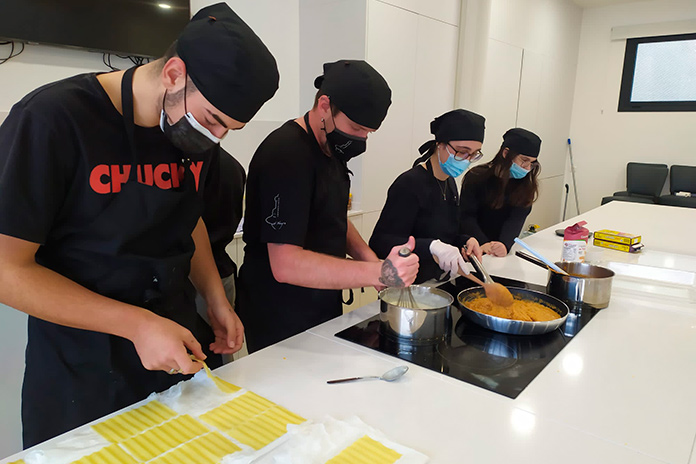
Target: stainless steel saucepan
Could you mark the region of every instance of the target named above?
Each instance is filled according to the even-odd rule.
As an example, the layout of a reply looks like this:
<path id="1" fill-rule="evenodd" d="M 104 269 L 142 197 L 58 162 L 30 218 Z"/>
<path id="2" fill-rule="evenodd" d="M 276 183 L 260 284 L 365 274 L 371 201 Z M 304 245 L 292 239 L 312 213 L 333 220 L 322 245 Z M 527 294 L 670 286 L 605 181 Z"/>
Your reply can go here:
<path id="1" fill-rule="evenodd" d="M 612 281 L 615 274 L 611 269 L 595 265 L 579 262 L 558 262 L 554 263 L 570 275 L 562 275 L 550 269 L 541 261 L 521 251 L 517 251 L 516 255 L 536 265 L 549 270 L 547 289 L 548 293 L 562 300 L 572 308 L 590 307 L 596 309 L 602 309 L 607 307 L 610 301 Z"/>
<path id="2" fill-rule="evenodd" d="M 451 333 L 452 320 L 451 313 L 451 308 L 454 298 L 448 293 L 440 289 L 423 286 L 411 286 L 410 290 L 415 303 L 414 307 L 399 306 L 400 288 L 388 288 L 379 292 L 380 306 L 380 330 L 384 333 L 404 339 L 412 343 L 435 343 L 445 339 L 447 335 Z"/>

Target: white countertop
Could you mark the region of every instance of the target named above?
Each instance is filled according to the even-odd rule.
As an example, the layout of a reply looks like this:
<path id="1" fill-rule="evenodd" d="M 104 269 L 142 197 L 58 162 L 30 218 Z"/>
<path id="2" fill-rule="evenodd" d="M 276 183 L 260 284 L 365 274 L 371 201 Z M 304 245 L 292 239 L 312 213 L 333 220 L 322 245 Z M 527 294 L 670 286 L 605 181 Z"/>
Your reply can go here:
<path id="1" fill-rule="evenodd" d="M 328 385 L 325 380 L 350 376 L 379 374 L 396 365 L 409 363 L 334 337 L 335 333 L 379 312 L 376 302 L 216 370 L 217 375 L 266 397 L 307 418 L 319 420 L 327 414 L 339 419 L 356 415 L 394 440 L 428 455 L 433 463 L 632 463 L 665 463 L 696 464 L 696 306 L 693 288 L 665 284 L 651 285 L 644 279 L 617 277 L 609 308 L 601 311 L 514 400 L 412 364 L 406 376 L 394 384 L 378 381 Z M 687 275 L 696 272 L 696 243 L 686 238 L 696 227 L 696 210 L 648 205 L 613 202 L 580 216 L 591 230 L 606 228 L 641 234 L 647 247 L 639 256 L 608 250 L 598 257 L 604 264 L 619 261 L 650 268 L 652 272 L 675 267 Z M 545 285 L 547 272 L 512 255 L 505 258 L 484 257 L 489 273 Z M 525 240 L 553 259 L 560 257 L 562 239 L 553 234 L 554 229 L 577 222 L 577 218 L 529 237 Z M 0 462 L 8 462 L 20 458 L 22 453 Z"/>

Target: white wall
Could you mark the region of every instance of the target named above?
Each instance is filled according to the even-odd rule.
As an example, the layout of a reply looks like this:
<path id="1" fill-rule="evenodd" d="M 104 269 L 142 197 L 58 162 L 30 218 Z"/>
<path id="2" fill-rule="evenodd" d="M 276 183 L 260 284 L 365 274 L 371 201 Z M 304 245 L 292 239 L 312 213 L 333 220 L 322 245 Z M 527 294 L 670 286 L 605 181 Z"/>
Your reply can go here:
<path id="1" fill-rule="evenodd" d="M 696 165 L 696 152 L 693 141 L 693 133 L 696 126 L 696 112 L 627 112 L 619 113 L 617 109 L 626 40 L 610 41 L 611 27 L 696 19 L 696 2 L 692 0 L 654 0 L 584 10 L 582 25 L 574 102 L 570 133 L 576 170 L 578 197 L 581 211 L 586 211 L 599 206 L 602 197 L 625 189 L 626 165 L 629 161 Z M 574 212 L 572 185 L 568 209 Z"/>
<path id="2" fill-rule="evenodd" d="M 502 134 L 511 127 L 523 127 L 536 133 L 543 139 L 539 160 L 542 166 L 539 198 L 525 224 L 537 223 L 543 227 L 559 222 L 563 191 L 563 177 L 566 154 L 566 140 L 569 134 L 582 10 L 570 0 L 465 0 L 462 21 L 465 28 L 462 32 L 463 47 L 460 63 L 460 79 L 458 91 L 458 105 L 486 116 L 486 133 L 483 150 L 486 155 L 481 162 L 487 162 L 496 154 L 502 142 Z"/>

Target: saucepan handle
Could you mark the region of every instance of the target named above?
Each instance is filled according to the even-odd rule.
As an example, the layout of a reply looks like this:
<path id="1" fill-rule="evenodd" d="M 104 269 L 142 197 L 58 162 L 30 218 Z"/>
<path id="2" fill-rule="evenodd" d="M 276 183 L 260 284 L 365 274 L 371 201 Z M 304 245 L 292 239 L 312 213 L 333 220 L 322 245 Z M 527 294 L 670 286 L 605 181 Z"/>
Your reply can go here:
<path id="1" fill-rule="evenodd" d="M 516 251 L 516 256 L 517 256 L 544 269 L 550 270 L 548 269 L 550 269 L 547 265 L 547 264 L 535 257 L 521 251 Z"/>

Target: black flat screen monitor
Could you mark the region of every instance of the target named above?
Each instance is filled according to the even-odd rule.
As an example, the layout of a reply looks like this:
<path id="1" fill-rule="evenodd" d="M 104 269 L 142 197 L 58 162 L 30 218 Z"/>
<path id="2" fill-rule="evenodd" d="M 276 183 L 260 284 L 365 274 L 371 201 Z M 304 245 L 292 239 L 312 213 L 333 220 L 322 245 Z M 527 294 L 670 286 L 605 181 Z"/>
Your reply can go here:
<path id="1" fill-rule="evenodd" d="M 10 40 L 72 47 L 122 55 L 149 57 L 161 57 L 190 19 L 189 0 L 0 0 L 0 40 Z"/>

